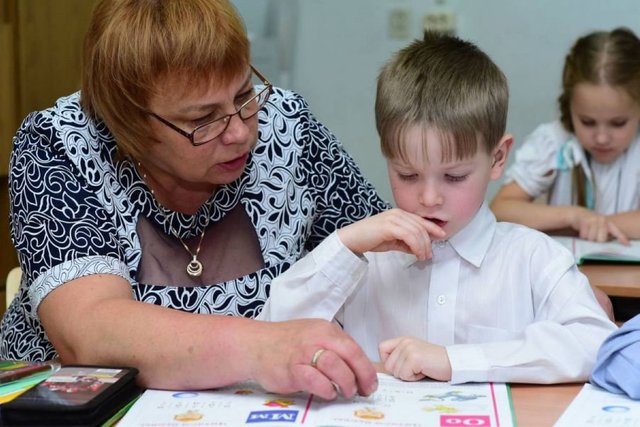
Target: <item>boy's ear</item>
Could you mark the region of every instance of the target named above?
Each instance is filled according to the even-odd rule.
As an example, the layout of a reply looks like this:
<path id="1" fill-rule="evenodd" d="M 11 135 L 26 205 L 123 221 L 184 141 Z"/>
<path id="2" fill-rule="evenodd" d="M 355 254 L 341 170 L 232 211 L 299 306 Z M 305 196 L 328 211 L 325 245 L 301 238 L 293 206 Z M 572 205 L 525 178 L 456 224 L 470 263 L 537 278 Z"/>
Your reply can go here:
<path id="1" fill-rule="evenodd" d="M 502 175 L 506 166 L 508 158 L 509 153 L 513 143 L 513 136 L 509 134 L 505 134 L 501 139 L 497 146 L 493 149 L 493 161 L 491 169 L 491 179 L 495 180 L 499 179 Z"/>

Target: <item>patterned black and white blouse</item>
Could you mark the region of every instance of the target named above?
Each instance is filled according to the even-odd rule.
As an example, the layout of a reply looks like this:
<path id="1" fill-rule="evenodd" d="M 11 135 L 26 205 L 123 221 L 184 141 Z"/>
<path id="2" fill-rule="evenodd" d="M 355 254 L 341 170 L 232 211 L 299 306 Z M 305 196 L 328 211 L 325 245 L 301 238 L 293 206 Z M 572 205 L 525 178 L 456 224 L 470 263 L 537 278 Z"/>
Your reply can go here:
<path id="1" fill-rule="evenodd" d="M 268 295 L 271 281 L 338 227 L 388 208 L 334 136 L 312 116 L 305 101 L 296 94 L 276 88 L 269 101 L 259 114 L 259 136 L 244 173 L 237 181 L 222 187 L 193 215 L 171 212 L 158 205 L 131 160 L 117 160 L 114 140 L 104 123 L 89 118 L 79 106 L 79 92 L 60 99 L 53 108 L 27 115 L 16 135 L 10 164 L 11 232 L 23 272 L 20 290 L 5 314 L 1 327 L 0 358 L 46 360 L 57 356 L 39 321 L 37 308 L 48 293 L 64 283 L 90 274 L 108 274 L 121 276 L 129 282 L 135 299 L 184 311 L 255 317 Z M 206 228 L 200 256 L 205 270 L 197 280 L 187 275 L 183 269 L 191 258 L 171 231 L 171 227 L 194 250 Z"/>

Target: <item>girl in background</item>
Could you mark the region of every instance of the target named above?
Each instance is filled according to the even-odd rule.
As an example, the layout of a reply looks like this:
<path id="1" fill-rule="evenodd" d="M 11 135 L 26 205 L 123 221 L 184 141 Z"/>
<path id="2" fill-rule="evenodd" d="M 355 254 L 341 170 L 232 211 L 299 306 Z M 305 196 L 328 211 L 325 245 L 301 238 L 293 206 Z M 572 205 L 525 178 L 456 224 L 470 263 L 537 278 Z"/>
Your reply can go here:
<path id="1" fill-rule="evenodd" d="M 608 32 L 593 32 L 578 39 L 568 54 L 564 65 L 561 94 L 559 98 L 560 120 L 540 125 L 524 142 L 523 146 L 516 152 L 515 163 L 506 173 L 505 183 L 494 198 L 491 207 L 498 220 L 520 223 L 545 232 L 576 235 L 584 239 L 603 242 L 614 238 L 627 245 L 629 239 L 640 239 L 640 145 L 638 131 L 640 120 L 640 40 L 633 32 L 625 28 L 618 28 Z M 547 196 L 547 203 L 533 203 L 539 196 Z"/>

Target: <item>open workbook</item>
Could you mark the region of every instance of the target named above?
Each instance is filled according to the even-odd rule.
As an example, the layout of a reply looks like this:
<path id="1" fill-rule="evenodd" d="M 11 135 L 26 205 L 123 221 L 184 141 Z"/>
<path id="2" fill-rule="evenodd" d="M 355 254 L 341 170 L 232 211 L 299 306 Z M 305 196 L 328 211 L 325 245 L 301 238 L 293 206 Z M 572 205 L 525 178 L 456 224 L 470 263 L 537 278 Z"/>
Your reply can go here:
<path id="1" fill-rule="evenodd" d="M 432 426 L 515 426 L 508 386 L 504 384 L 484 383 L 456 385 L 430 381 L 404 382 L 384 374 L 379 374 L 379 389 L 372 396 L 343 399 L 328 402 L 307 394 L 280 395 L 266 392 L 253 382 L 245 382 L 232 386 L 210 391 L 171 391 L 147 390 L 119 423 L 117 427 L 148 426 L 234 426 L 258 425 L 264 427 L 285 426 L 345 426 L 409 426 L 413 427 Z"/>
<path id="2" fill-rule="evenodd" d="M 631 241 L 630 245 L 626 246 L 616 241 L 612 241 L 601 243 L 585 240 L 574 237 L 554 236 L 554 239 L 569 249 L 574 255 L 577 263 L 581 264 L 589 262 L 635 263 L 640 263 L 640 240 Z"/>

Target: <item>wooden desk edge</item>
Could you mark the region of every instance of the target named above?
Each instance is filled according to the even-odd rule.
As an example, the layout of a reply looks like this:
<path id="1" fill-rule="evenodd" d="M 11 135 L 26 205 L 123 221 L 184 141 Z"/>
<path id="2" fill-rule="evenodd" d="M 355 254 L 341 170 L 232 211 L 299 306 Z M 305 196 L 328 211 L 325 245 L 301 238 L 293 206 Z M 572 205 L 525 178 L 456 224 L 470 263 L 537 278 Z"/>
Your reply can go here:
<path id="1" fill-rule="evenodd" d="M 587 264 L 580 266 L 580 270 L 586 275 L 590 283 L 604 291 L 608 296 L 623 297 L 640 297 L 640 265 L 622 264 Z"/>

